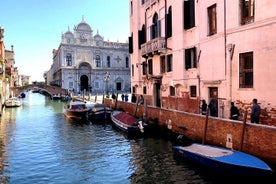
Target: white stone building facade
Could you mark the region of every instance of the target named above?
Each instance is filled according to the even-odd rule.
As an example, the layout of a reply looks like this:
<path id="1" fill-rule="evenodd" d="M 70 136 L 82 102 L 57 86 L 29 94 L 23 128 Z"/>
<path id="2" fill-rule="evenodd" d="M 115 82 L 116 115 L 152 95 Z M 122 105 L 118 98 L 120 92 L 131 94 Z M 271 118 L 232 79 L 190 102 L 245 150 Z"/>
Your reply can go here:
<path id="1" fill-rule="evenodd" d="M 49 71 L 45 75 L 47 84 L 52 85 L 56 85 L 66 89 L 71 92 L 78 94 L 88 93 L 93 94 L 106 92 L 107 93 L 121 93 L 130 91 L 130 60 L 128 43 L 124 43 L 105 41 L 103 37 L 97 32 L 94 36 L 92 28 L 84 20 L 74 27 L 74 33 L 69 30 L 66 33 L 62 34 L 61 42 L 58 48 L 53 50 L 53 62 Z"/>

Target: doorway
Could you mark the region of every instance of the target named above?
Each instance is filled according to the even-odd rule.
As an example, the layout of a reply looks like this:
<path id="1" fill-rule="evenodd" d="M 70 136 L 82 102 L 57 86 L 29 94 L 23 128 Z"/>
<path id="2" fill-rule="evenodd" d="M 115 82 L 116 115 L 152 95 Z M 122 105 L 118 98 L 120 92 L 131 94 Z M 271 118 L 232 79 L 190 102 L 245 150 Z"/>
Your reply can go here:
<path id="1" fill-rule="evenodd" d="M 80 78 L 80 89 L 83 93 L 84 89 L 86 91 L 90 90 L 88 88 L 88 77 L 86 75 L 82 75 Z"/>
<path id="2" fill-rule="evenodd" d="M 154 92 L 153 90 L 154 101 L 154 105 L 157 107 L 161 107 L 161 100 L 160 95 L 161 97 L 160 92 L 161 92 L 160 88 L 161 90 L 161 85 L 159 81 L 156 81 L 154 84 L 154 90 L 153 88 Z"/>
<path id="3" fill-rule="evenodd" d="M 209 87 L 209 98 L 210 100 L 209 105 L 210 105 L 211 103 L 211 107 L 209 106 L 210 109 L 210 115 L 216 117 L 218 117 L 218 88 L 216 87 Z"/>

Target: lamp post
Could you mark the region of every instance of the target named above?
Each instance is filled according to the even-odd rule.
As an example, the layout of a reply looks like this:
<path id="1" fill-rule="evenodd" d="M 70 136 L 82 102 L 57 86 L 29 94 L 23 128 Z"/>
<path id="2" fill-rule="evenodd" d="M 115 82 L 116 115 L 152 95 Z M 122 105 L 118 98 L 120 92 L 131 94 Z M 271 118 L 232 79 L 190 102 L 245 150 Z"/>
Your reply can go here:
<path id="1" fill-rule="evenodd" d="M 110 78 L 110 73 L 108 72 L 106 72 L 104 79 L 106 87 L 106 91 L 107 97 L 109 97 L 108 90 L 108 82 Z"/>

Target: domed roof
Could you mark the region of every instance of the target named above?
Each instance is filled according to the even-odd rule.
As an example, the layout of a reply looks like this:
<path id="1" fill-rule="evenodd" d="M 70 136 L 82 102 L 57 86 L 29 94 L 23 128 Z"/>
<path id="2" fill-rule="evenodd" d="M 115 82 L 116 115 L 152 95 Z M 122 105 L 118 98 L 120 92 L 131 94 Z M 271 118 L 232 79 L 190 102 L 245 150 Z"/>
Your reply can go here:
<path id="1" fill-rule="evenodd" d="M 73 33 L 72 32 L 68 30 L 65 34 L 65 37 L 74 37 Z"/>
<path id="2" fill-rule="evenodd" d="M 92 30 L 90 26 L 84 21 L 84 20 L 83 18 L 82 22 L 77 25 L 76 28 L 77 31 L 90 31 L 91 33 Z"/>

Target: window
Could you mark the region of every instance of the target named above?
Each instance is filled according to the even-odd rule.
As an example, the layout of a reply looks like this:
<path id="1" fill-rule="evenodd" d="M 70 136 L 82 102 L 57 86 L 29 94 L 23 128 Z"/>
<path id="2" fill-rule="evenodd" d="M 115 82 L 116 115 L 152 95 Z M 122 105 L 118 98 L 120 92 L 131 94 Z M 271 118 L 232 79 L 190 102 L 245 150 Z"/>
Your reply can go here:
<path id="1" fill-rule="evenodd" d="M 126 64 L 126 68 L 129 68 L 129 58 L 127 56 L 125 59 Z"/>
<path id="2" fill-rule="evenodd" d="M 168 38 L 172 36 L 172 7 L 170 6 L 168 10 L 168 14 L 166 16 L 166 37 Z"/>
<path id="3" fill-rule="evenodd" d="M 73 88 L 73 82 L 69 82 L 69 87 L 70 89 Z"/>
<path id="4" fill-rule="evenodd" d="M 130 54 L 133 53 L 133 33 L 131 37 L 128 37 L 129 47 L 129 52 Z"/>
<path id="5" fill-rule="evenodd" d="M 196 53 L 196 49 L 194 46 L 193 48 L 187 49 L 185 51 L 185 69 L 187 70 L 191 68 L 197 68 L 197 64 Z"/>
<path id="6" fill-rule="evenodd" d="M 253 52 L 247 52 L 249 53 L 244 53 L 240 54 L 239 59 L 239 70 L 240 68 L 239 75 L 239 87 L 242 88 L 253 88 Z"/>
<path id="7" fill-rule="evenodd" d="M 196 97 L 196 86 L 190 86 L 190 97 Z"/>
<path id="8" fill-rule="evenodd" d="M 161 29 L 160 20 L 158 20 L 158 15 L 155 13 L 153 17 L 153 22 L 150 28 L 151 35 L 151 39 L 153 39 L 161 36 L 161 31 L 160 31 Z"/>
<path id="9" fill-rule="evenodd" d="M 254 0 L 241 0 L 241 23 L 242 25 L 250 23 L 254 21 Z"/>
<path id="10" fill-rule="evenodd" d="M 96 67 L 101 67 L 101 65 L 100 56 L 98 54 L 96 57 Z"/>
<path id="11" fill-rule="evenodd" d="M 110 68 L 110 56 L 107 56 L 107 67 Z"/>
<path id="12" fill-rule="evenodd" d="M 174 86 L 170 86 L 170 96 L 175 96 L 175 87 Z"/>
<path id="13" fill-rule="evenodd" d="M 147 64 L 144 60 L 144 62 L 142 62 L 142 69 L 143 75 L 146 75 L 147 73 Z"/>
<path id="14" fill-rule="evenodd" d="M 68 66 L 72 66 L 72 56 L 69 52 L 67 55 L 66 53 L 66 65 Z"/>
<path id="15" fill-rule="evenodd" d="M 138 48 L 141 49 L 141 45 L 145 43 L 146 43 L 146 34 L 145 25 L 143 25 L 141 30 L 138 31 Z"/>
<path id="16" fill-rule="evenodd" d="M 149 59 L 148 62 L 148 74 L 153 74 L 153 64 L 152 59 Z"/>
<path id="17" fill-rule="evenodd" d="M 143 86 L 143 94 L 147 94 L 147 91 L 146 86 Z"/>
<path id="18" fill-rule="evenodd" d="M 134 75 L 134 65 L 132 63 L 131 68 L 132 66 L 131 70 L 132 78 Z"/>
<path id="19" fill-rule="evenodd" d="M 165 73 L 166 71 L 166 65 L 165 60 L 165 56 L 161 56 L 160 59 L 160 73 Z"/>
<path id="20" fill-rule="evenodd" d="M 172 54 L 168 55 L 167 56 L 167 72 L 171 72 L 172 70 Z"/>
<path id="21" fill-rule="evenodd" d="M 216 34 L 217 32 L 217 26 L 216 11 L 216 4 L 213 5 L 208 8 L 208 22 L 209 28 L 208 32 L 209 30 L 208 34 L 211 35 Z"/>
<path id="22" fill-rule="evenodd" d="M 171 72 L 172 70 L 172 64 L 173 58 L 172 54 L 165 56 L 161 56 L 160 59 L 160 73 Z"/>
<path id="23" fill-rule="evenodd" d="M 195 27 L 195 9 L 194 0 L 187 0 L 189 1 L 184 1 L 184 9 L 183 7 L 184 13 L 184 29 L 189 29 L 193 27 Z"/>

